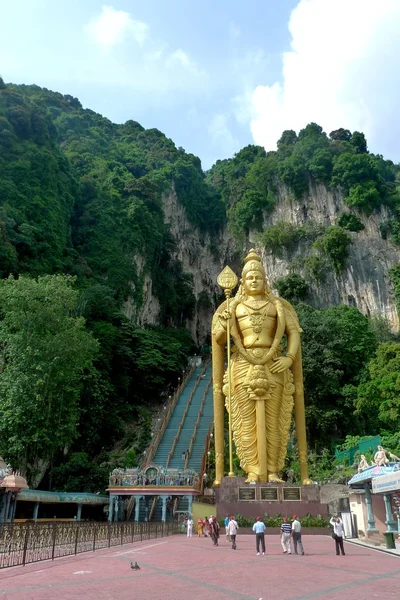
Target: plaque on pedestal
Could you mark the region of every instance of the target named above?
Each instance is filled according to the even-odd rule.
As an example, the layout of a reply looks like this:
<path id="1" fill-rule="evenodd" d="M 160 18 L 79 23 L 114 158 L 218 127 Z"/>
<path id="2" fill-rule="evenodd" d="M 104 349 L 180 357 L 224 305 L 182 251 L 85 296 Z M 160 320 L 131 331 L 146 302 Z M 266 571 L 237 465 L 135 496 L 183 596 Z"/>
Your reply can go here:
<path id="1" fill-rule="evenodd" d="M 283 487 L 283 500 L 286 501 L 301 501 L 301 488 L 299 487 Z"/>
<path id="2" fill-rule="evenodd" d="M 238 491 L 238 500 L 241 501 L 255 501 L 256 499 L 256 491 L 255 487 L 245 487 L 243 488 L 239 488 Z"/>
<path id="3" fill-rule="evenodd" d="M 278 501 L 278 488 L 276 487 L 262 487 L 260 488 L 261 492 L 261 500 L 264 501 Z"/>

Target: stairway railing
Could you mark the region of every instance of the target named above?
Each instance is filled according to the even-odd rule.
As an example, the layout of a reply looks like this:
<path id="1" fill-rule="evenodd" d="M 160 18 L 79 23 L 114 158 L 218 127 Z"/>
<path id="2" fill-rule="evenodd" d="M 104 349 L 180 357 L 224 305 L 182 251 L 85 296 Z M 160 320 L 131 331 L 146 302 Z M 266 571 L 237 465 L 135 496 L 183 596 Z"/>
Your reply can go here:
<path id="1" fill-rule="evenodd" d="M 126 507 L 126 520 L 129 521 L 131 517 L 136 501 L 135 497 L 133 496 L 131 496 L 128 501 Z"/>
<path id="2" fill-rule="evenodd" d="M 179 497 L 177 497 L 174 499 L 173 506 L 173 517 L 174 517 L 176 513 L 177 507 L 179 501 Z"/>
<path id="3" fill-rule="evenodd" d="M 191 438 L 188 450 L 188 454 L 185 460 L 184 468 L 187 469 L 189 460 L 191 456 L 192 451 L 194 442 L 196 437 L 198 428 L 203 411 L 206 398 L 208 392 L 212 382 L 212 378 L 211 377 L 207 385 L 201 401 L 196 422 L 194 428 Z"/>
<path id="4" fill-rule="evenodd" d="M 153 499 L 151 508 L 149 514 L 148 520 L 151 521 L 157 502 L 159 498 L 159 496 L 155 496 Z"/>
<path id="5" fill-rule="evenodd" d="M 166 468 L 168 468 L 171 459 L 175 450 L 176 444 L 182 429 L 186 416 L 191 404 L 192 399 L 201 379 L 209 366 L 206 364 L 196 380 L 192 390 L 188 399 L 188 401 L 184 411 L 171 447 L 171 449 L 168 455 L 166 463 Z"/>
<path id="6" fill-rule="evenodd" d="M 179 398 L 182 392 L 194 371 L 196 366 L 193 364 L 176 390 L 170 403 L 166 410 L 161 424 L 155 435 L 155 436 L 147 451 L 143 461 L 142 461 L 144 469 L 151 463 L 153 459 L 159 444 L 163 436 L 168 423 Z"/>
<path id="7" fill-rule="evenodd" d="M 204 483 L 204 474 L 206 473 L 207 465 L 208 454 L 211 442 L 212 433 L 214 425 L 214 423 L 211 423 L 209 429 L 206 439 L 205 448 L 203 456 L 201 468 L 199 476 L 199 487 L 200 493 L 203 493 Z"/>

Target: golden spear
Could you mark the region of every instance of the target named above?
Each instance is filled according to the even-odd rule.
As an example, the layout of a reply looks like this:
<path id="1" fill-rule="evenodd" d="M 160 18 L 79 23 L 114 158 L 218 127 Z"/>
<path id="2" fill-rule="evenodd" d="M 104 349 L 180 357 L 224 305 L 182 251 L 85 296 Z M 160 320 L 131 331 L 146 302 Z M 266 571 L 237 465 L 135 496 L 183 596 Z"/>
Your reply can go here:
<path id="1" fill-rule="evenodd" d="M 230 318 L 228 318 L 227 323 L 227 363 L 228 403 L 229 425 L 229 477 L 234 477 L 233 466 L 232 435 L 232 425 L 231 402 L 231 350 L 230 327 Z M 226 309 L 229 313 L 229 300 L 233 289 L 237 286 L 238 278 L 229 266 L 226 266 L 221 272 L 217 278 L 217 282 L 224 291 L 226 299 Z"/>

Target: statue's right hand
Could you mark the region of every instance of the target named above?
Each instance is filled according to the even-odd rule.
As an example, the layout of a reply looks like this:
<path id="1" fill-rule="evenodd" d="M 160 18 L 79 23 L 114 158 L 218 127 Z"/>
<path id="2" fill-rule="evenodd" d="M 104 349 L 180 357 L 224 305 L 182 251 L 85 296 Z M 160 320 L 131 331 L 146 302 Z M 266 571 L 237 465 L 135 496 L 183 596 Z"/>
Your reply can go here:
<path id="1" fill-rule="evenodd" d="M 226 326 L 226 322 L 231 319 L 232 311 L 230 310 L 226 309 L 219 314 L 219 318 L 223 325 Z"/>

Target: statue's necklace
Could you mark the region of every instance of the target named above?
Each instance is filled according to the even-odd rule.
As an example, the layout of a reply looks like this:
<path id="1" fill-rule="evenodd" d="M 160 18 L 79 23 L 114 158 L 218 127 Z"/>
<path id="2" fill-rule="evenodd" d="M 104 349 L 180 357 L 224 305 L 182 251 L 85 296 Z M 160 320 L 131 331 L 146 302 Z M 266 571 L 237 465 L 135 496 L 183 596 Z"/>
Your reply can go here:
<path id="1" fill-rule="evenodd" d="M 252 314 L 247 313 L 255 335 L 256 333 L 256 339 L 253 341 L 258 341 L 259 335 L 262 331 L 265 321 L 268 315 L 270 309 L 270 305 L 269 301 L 261 301 L 253 301 L 251 304 L 243 303 L 246 307 L 254 311 Z"/>

